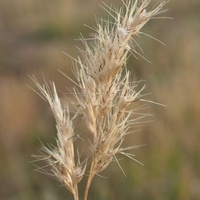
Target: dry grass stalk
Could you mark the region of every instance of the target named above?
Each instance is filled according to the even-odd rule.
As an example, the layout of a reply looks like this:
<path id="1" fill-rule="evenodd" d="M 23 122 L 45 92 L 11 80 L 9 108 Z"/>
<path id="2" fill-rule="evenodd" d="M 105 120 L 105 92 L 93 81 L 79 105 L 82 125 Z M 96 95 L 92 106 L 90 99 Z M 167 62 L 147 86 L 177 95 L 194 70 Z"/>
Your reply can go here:
<path id="1" fill-rule="evenodd" d="M 130 133 L 130 128 L 134 126 L 142 118 L 146 117 L 145 113 L 136 118 L 132 118 L 132 114 L 136 112 L 134 109 L 127 109 L 129 105 L 137 101 L 143 101 L 141 93 L 145 86 L 141 89 L 137 91 L 138 82 L 131 82 L 130 73 L 125 69 L 128 53 L 131 52 L 135 55 L 140 55 L 130 44 L 135 43 L 135 37 L 141 33 L 141 29 L 148 21 L 164 11 L 163 6 L 167 3 L 163 0 L 150 10 L 147 8 L 151 0 L 134 1 L 135 2 L 127 1 L 119 11 L 114 11 L 104 4 L 103 8 L 108 11 L 115 21 L 111 23 L 107 21 L 103 26 L 99 22 L 96 32 L 93 36 L 93 42 L 89 44 L 86 39 L 81 39 L 85 46 L 85 50 L 82 50 L 83 59 L 77 58 L 75 70 L 78 88 L 74 88 L 74 96 L 76 100 L 74 104 L 77 112 L 72 119 L 69 116 L 69 111 L 68 107 L 62 108 L 54 83 L 50 86 L 46 85 L 40 85 L 34 77 L 32 78 L 42 95 L 48 102 L 53 112 L 57 126 L 57 147 L 52 149 L 44 147 L 44 151 L 48 154 L 38 158 L 47 161 L 50 166 L 53 173 L 66 187 L 74 196 L 75 200 L 79 200 L 78 189 L 77 185 L 85 173 L 86 167 L 86 162 L 75 161 L 74 150 L 74 142 L 73 119 L 78 115 L 82 115 L 89 130 L 93 138 L 91 150 L 91 160 L 88 180 L 85 191 L 84 200 L 87 200 L 89 188 L 94 177 L 105 169 L 113 159 L 117 161 L 116 154 L 122 154 L 134 160 L 134 156 L 126 151 L 135 147 L 122 147 L 125 136 Z"/>

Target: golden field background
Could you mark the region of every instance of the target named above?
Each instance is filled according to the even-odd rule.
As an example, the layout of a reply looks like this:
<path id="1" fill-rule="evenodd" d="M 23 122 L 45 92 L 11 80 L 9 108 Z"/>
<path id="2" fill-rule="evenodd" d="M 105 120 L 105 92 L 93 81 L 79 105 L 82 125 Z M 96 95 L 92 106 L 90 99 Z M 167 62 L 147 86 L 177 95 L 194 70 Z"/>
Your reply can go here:
<path id="1" fill-rule="evenodd" d="M 138 160 L 144 163 L 144 167 L 124 158 L 120 162 L 128 178 L 126 178 L 114 162 L 102 175 L 109 178 L 96 177 L 89 194 L 91 200 L 130 200 L 134 199 L 143 200 L 200 200 L 200 64 L 200 0 L 172 0 L 166 5 L 171 10 L 163 15 L 173 17 L 173 21 L 164 19 L 152 21 L 142 30 L 164 42 L 166 47 L 151 39 L 144 36 L 137 39 L 145 52 L 145 56 L 153 63 L 150 64 L 141 58 L 137 60 L 131 57 L 128 66 L 138 80 L 144 79 L 147 86 L 146 93 L 152 92 L 147 98 L 165 104 L 167 108 L 151 105 L 151 110 L 154 114 L 153 122 L 145 125 L 141 132 L 133 135 L 126 142 L 132 144 L 146 144 L 134 152 Z M 82 24 L 95 25 L 95 16 L 107 18 L 108 14 L 99 6 L 100 1 L 96 0 L 11 0 L 0 0 L 0 7 L 0 200 L 59 200 L 72 199 L 71 195 L 56 181 L 47 176 L 34 171 L 35 167 L 31 155 L 36 153 L 42 143 L 54 143 L 54 137 L 56 132 L 52 115 L 47 104 L 29 88 L 25 85 L 35 86 L 27 75 L 35 75 L 41 81 L 43 72 L 47 80 L 54 80 L 59 90 L 61 96 L 67 91 L 66 87 L 72 87 L 72 85 L 57 69 L 61 70 L 72 77 L 71 69 L 72 65 L 71 60 L 62 53 L 64 51 L 76 57 L 76 46 L 81 47 L 81 42 L 75 40 L 80 36 L 80 32 L 87 38 L 91 30 Z M 120 0 L 104 0 L 106 4 L 118 7 L 122 4 Z M 80 186 L 80 191 L 84 190 L 84 179 Z M 79 127 L 79 131 L 83 128 Z"/>

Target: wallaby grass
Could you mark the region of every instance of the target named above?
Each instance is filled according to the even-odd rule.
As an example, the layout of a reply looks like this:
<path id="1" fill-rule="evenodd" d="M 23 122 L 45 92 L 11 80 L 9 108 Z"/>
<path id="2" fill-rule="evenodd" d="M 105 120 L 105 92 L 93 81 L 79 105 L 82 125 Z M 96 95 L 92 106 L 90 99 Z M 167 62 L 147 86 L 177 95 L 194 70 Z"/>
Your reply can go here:
<path id="1" fill-rule="evenodd" d="M 109 21 L 99 20 L 96 28 L 91 28 L 94 32 L 89 39 L 91 42 L 82 37 L 80 38 L 86 49 L 79 49 L 82 57 L 72 58 L 74 62 L 74 73 L 76 78 L 76 82 L 66 75 L 65 76 L 74 83 L 74 87 L 71 92 L 74 97 L 73 101 L 68 100 L 63 106 L 58 95 L 54 82 L 40 84 L 35 77 L 31 77 L 39 90 L 41 97 L 48 102 L 55 118 L 57 133 L 57 147 L 53 146 L 43 147 L 43 154 L 35 156 L 38 161 L 45 160 L 50 168 L 46 170 L 47 166 L 38 169 L 41 171 L 56 177 L 66 188 L 73 196 L 75 200 L 79 200 L 78 184 L 86 173 L 88 176 L 84 194 L 84 200 L 88 200 L 88 194 L 93 178 L 107 168 L 111 161 L 116 161 L 116 162 L 124 174 L 124 172 L 119 163 L 117 156 L 119 154 L 123 155 L 141 164 L 130 150 L 137 148 L 141 145 L 124 146 L 124 140 L 126 136 L 138 130 L 139 126 L 144 123 L 143 119 L 151 115 L 144 112 L 142 105 L 130 108 L 128 107 L 138 102 L 155 102 L 144 99 L 143 91 L 145 86 L 138 88 L 139 81 L 131 80 L 131 76 L 126 67 L 129 52 L 136 58 L 139 56 L 145 59 L 146 58 L 142 55 L 143 51 L 136 41 L 136 37 L 140 35 L 145 35 L 157 40 L 149 35 L 141 32 L 142 27 L 150 20 L 158 17 L 158 15 L 166 11 L 163 7 L 167 2 L 163 1 L 160 2 L 152 8 L 149 8 L 150 0 L 138 1 L 130 2 L 123 2 L 123 7 L 117 10 L 111 8 L 104 3 L 102 7 L 113 18 L 113 22 Z M 80 158 L 80 151 L 74 145 L 74 140 L 77 139 L 78 134 L 74 132 L 74 120 L 81 115 L 92 137 L 89 144 L 90 154 L 85 158 Z M 71 104 L 75 109 L 75 113 L 71 117 L 69 107 Z M 136 50 L 135 45 L 139 48 L 140 52 Z"/>
<path id="2" fill-rule="evenodd" d="M 145 144 L 147 145 L 134 151 L 139 161 L 143 162 L 146 167 L 141 167 L 130 160 L 120 158 L 120 163 L 128 177 L 125 179 L 115 161 L 101 174 L 109 178 L 95 177 L 89 192 L 89 199 L 110 199 L 117 200 L 134 198 L 142 200 L 151 199 L 158 200 L 162 199 L 191 200 L 199 199 L 199 157 L 200 149 L 198 144 L 200 127 L 199 120 L 199 96 L 198 89 L 200 84 L 199 73 L 199 25 L 199 9 L 200 2 L 187 0 L 179 1 L 174 0 L 169 2 L 167 6 L 171 11 L 165 15 L 173 16 L 175 20 L 159 20 L 148 23 L 143 30 L 159 39 L 165 43 L 165 47 L 146 37 L 140 37 L 138 41 L 145 51 L 145 55 L 153 64 L 149 64 L 142 59 L 136 60 L 131 54 L 127 66 L 129 70 L 133 70 L 137 80 L 142 79 L 146 80 L 147 89 L 143 92 L 152 92 L 151 96 L 146 97 L 168 105 L 166 110 L 159 106 L 149 105 L 155 115 L 155 122 L 145 124 L 141 132 L 129 136 L 126 140 L 126 144 Z M 66 86 L 71 87 L 71 83 L 56 72 L 58 68 L 69 76 L 74 77 L 70 74 L 71 62 L 60 51 L 65 51 L 75 56 L 73 51 L 77 50 L 73 46 L 79 42 L 73 40 L 81 32 L 86 36 L 89 29 L 79 24 L 85 23 L 92 26 L 95 20 L 94 15 L 98 12 L 97 16 L 102 16 L 106 19 L 106 14 L 99 7 L 97 1 L 87 0 L 83 7 L 74 0 L 61 0 L 52 4 L 48 1 L 37 1 L 31 0 L 27 1 L 30 5 L 27 10 L 27 3 L 21 0 L 11 2 L 6 0 L 0 2 L 1 16 L 0 30 L 1 50 L 0 63 L 1 67 L 0 102 L 1 117 L 0 136 L 0 155 L 1 159 L 0 170 L 1 181 L 0 192 L 1 199 L 27 199 L 31 200 L 40 199 L 47 200 L 52 199 L 57 200 L 72 198 L 60 184 L 45 175 L 33 172 L 34 165 L 28 163 L 31 154 L 36 154 L 35 150 L 41 145 L 38 136 L 44 144 L 49 143 L 55 144 L 54 140 L 55 130 L 53 118 L 50 110 L 40 98 L 28 88 L 25 83 L 34 87 L 27 74 L 34 74 L 41 83 L 40 76 L 43 71 L 47 80 L 54 80 L 60 97 L 64 95 Z M 60 33 L 57 37 L 38 40 L 38 32 L 49 24 L 54 24 L 58 21 L 63 28 L 59 29 Z M 86 131 L 81 129 L 85 126 L 82 121 L 77 123 L 78 134 L 82 137 L 88 135 Z M 79 184 L 80 194 L 84 191 L 83 187 L 87 176 L 84 176 L 84 180 Z M 111 3 L 117 7 L 122 3 L 117 0 Z M 84 142 L 78 138 L 75 142 L 79 145 Z M 44 4 L 38 10 L 40 3 Z M 51 13 L 45 12 L 51 9 Z M 106 4 L 111 5 L 109 0 Z M 91 7 L 87 9 L 89 3 Z M 72 6 L 69 2 L 73 2 Z"/>

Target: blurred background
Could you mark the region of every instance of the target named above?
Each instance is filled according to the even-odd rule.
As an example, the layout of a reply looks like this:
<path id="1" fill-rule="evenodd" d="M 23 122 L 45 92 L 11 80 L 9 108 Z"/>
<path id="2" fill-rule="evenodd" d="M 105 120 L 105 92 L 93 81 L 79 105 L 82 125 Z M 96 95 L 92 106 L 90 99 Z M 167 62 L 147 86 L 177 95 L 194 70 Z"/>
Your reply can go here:
<path id="1" fill-rule="evenodd" d="M 134 152 L 138 160 L 144 163 L 144 167 L 132 161 L 123 158 L 120 162 L 127 176 L 125 177 L 115 162 L 101 175 L 109 178 L 95 178 L 89 193 L 89 199 L 102 200 L 130 200 L 134 199 L 145 200 L 200 200 L 200 194 L 200 58 L 200 0 L 172 0 L 165 6 L 171 10 L 163 15 L 175 18 L 171 20 L 162 19 L 150 21 L 143 31 L 157 38 L 166 44 L 165 46 L 145 36 L 138 38 L 138 42 L 144 50 L 146 58 L 151 61 L 151 65 L 140 57 L 137 61 L 134 57 L 130 58 L 128 66 L 138 80 L 144 79 L 147 86 L 146 93 L 152 92 L 148 99 L 165 104 L 168 108 L 152 105 L 150 111 L 154 113 L 153 122 L 145 125 L 142 131 L 131 136 L 127 142 L 131 144 L 146 144 Z M 54 80 L 61 96 L 67 91 L 66 87 L 72 87 L 72 83 L 59 73 L 58 69 L 73 77 L 71 72 L 72 64 L 71 60 L 62 53 L 64 51 L 73 56 L 77 55 L 76 46 L 81 47 L 81 42 L 76 40 L 81 34 L 87 38 L 92 31 L 83 24 L 95 26 L 95 17 L 101 17 L 105 19 L 109 16 L 99 5 L 101 1 L 95 0 L 1 0 L 0 5 L 0 200 L 57 200 L 72 199 L 71 195 L 56 181 L 43 174 L 36 173 L 31 154 L 38 154 L 37 149 L 41 146 L 41 142 L 45 143 L 54 143 L 55 129 L 54 120 L 47 104 L 27 86 L 35 87 L 28 75 L 34 75 L 42 82 L 42 73 L 47 80 Z M 120 0 L 104 0 L 106 4 L 118 7 L 122 4 Z M 80 183 L 80 191 L 83 192 L 85 180 Z"/>

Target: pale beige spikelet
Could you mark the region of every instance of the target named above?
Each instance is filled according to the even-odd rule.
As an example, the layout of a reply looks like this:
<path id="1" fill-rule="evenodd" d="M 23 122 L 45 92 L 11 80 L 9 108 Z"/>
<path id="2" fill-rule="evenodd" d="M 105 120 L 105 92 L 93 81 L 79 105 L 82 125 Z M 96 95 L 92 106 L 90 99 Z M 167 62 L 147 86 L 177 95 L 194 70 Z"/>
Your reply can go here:
<path id="1" fill-rule="evenodd" d="M 138 35 L 142 34 L 141 29 L 149 20 L 166 11 L 163 8 L 167 1 L 161 1 L 152 9 L 148 8 L 150 0 L 136 0 L 134 1 L 127 1 L 121 9 L 117 11 L 110 8 L 104 3 L 102 7 L 110 14 L 114 21 L 110 22 L 99 21 L 92 38 L 92 42 L 88 43 L 87 39 L 81 38 L 86 49 L 80 51 L 83 57 L 75 59 L 75 76 L 78 80 L 75 84 L 74 93 L 75 102 L 72 102 L 76 109 L 76 113 L 71 120 L 69 116 L 69 109 L 67 105 L 63 110 L 53 82 L 50 86 L 41 86 L 34 77 L 33 79 L 43 96 L 48 102 L 53 112 L 56 121 L 57 133 L 57 146 L 51 149 L 43 148 L 48 155 L 41 157 L 48 162 L 52 171 L 73 195 L 75 200 L 78 200 L 78 190 L 77 185 L 84 175 L 86 168 L 86 164 L 82 164 L 79 160 L 75 162 L 74 149 L 74 138 L 73 119 L 80 115 L 82 116 L 88 129 L 92 136 L 91 147 L 91 153 L 86 160 L 89 160 L 89 174 L 84 196 L 84 200 L 87 200 L 90 186 L 94 176 L 102 172 L 114 159 L 119 165 L 116 155 L 121 154 L 126 156 L 138 162 L 134 157 L 134 155 L 128 152 L 131 148 L 136 148 L 139 146 L 123 147 L 124 137 L 132 132 L 131 128 L 140 123 L 141 119 L 149 115 L 138 111 L 138 107 L 134 106 L 131 108 L 128 106 L 137 102 L 144 101 L 142 93 L 145 87 L 137 88 L 140 82 L 132 80 L 130 72 L 125 68 L 127 63 L 128 54 L 131 53 L 135 56 L 142 56 L 137 52 L 132 44 L 138 45 L 135 40 Z"/>
<path id="2" fill-rule="evenodd" d="M 124 69 L 126 65 L 128 52 L 132 52 L 138 54 L 135 49 L 132 48 L 131 43 L 135 41 L 135 37 L 141 33 L 141 29 L 150 19 L 165 11 L 161 9 L 165 6 L 165 1 L 160 2 L 157 7 L 151 10 L 146 9 L 150 2 L 150 0 L 143 0 L 139 6 L 138 1 L 133 2 L 129 1 L 125 6 L 125 12 L 111 11 L 105 4 L 104 7 L 113 16 L 114 20 L 111 26 L 109 22 L 106 22 L 103 26 L 99 24 L 93 37 L 92 45 L 87 43 L 83 38 L 82 40 L 85 46 L 84 56 L 84 60 L 78 60 L 77 63 L 76 76 L 81 89 L 81 96 L 79 92 L 75 95 L 77 100 L 79 110 L 83 116 L 89 129 L 93 135 L 92 158 L 90 171 L 90 175 L 88 180 L 88 184 L 86 188 L 85 199 L 87 199 L 87 193 L 94 175 L 99 173 L 105 169 L 114 158 L 116 161 L 116 154 L 121 153 L 130 157 L 132 156 L 126 152 L 127 148 L 122 148 L 122 144 L 125 136 L 129 134 L 129 130 L 132 124 L 137 120 L 145 116 L 145 114 L 132 121 L 131 116 L 134 112 L 134 110 L 128 110 L 127 107 L 132 103 L 141 99 L 141 92 L 144 88 L 144 87 L 138 91 L 136 89 L 136 85 L 130 81 L 130 73 Z"/>
<path id="3" fill-rule="evenodd" d="M 54 117 L 56 121 L 57 135 L 57 147 L 51 148 L 53 147 L 48 148 L 44 146 L 42 150 L 42 156 L 34 156 L 40 160 L 45 160 L 48 164 L 53 175 L 59 179 L 61 183 L 63 183 L 68 190 L 74 195 L 74 199 L 78 200 L 78 189 L 77 185 L 83 177 L 84 173 L 85 173 L 86 165 L 81 164 L 79 159 L 76 163 L 74 152 L 74 136 L 73 119 L 70 119 L 69 111 L 68 107 L 63 108 L 60 100 L 57 94 L 54 82 L 50 82 L 49 85 L 45 82 L 44 86 L 39 84 L 35 77 L 31 77 L 40 91 L 42 98 L 48 102 L 53 113 Z"/>

